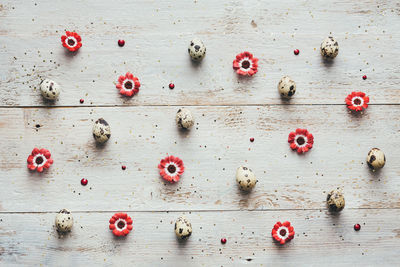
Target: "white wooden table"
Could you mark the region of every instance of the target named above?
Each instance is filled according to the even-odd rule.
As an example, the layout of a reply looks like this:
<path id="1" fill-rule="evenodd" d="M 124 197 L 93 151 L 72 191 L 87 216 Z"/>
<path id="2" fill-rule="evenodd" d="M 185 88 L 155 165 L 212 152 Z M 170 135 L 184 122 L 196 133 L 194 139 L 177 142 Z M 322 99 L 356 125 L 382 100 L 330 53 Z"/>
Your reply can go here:
<path id="1" fill-rule="evenodd" d="M 195 266 L 350 265 L 399 265 L 400 243 L 400 119 L 400 5 L 398 1 L 280 1 L 200 0 L 158 1 L 154 0 L 74 1 L 50 0 L 25 1 L 3 0 L 0 4 L 0 127 L 2 151 L 0 158 L 0 266 L 38 265 L 45 266 Z M 184 160 L 186 171 L 178 184 L 165 184 L 158 174 L 157 165 L 167 152 Z M 249 79 L 238 78 L 231 66 L 236 54 L 247 49 L 260 59 L 259 73 Z M 299 127 L 308 128 L 315 136 L 315 146 L 308 154 L 300 156 L 290 150 L 287 140 L 288 133 Z M 42 174 L 28 172 L 25 159 L 35 146 L 50 149 L 55 162 L 49 170 Z M 108 227 L 108 219 L 117 211 L 126 211 L 134 219 L 134 231 L 124 239 L 114 238 Z M 241 194 L 235 182 L 235 171 L 240 164 L 248 164 L 255 172 L 259 181 L 252 194 Z M 115 87 L 116 78 L 128 70 L 138 76 L 142 84 L 139 94 L 131 98 L 121 97 Z M 270 232 L 275 221 L 291 220 L 296 232 L 295 239 L 281 248 L 273 242 Z M 371 105 L 362 116 L 348 114 L 344 99 L 350 92 L 360 90 L 370 95 Z M 91 135 L 93 120 L 104 117 L 111 124 L 112 137 L 104 148 L 96 146 Z M 75 219 L 74 230 L 62 239 L 53 227 L 56 212 L 63 208 L 71 209 Z M 59 101 L 52 105 L 43 101 L 38 86 L 42 78 L 51 78 L 63 86 Z M 339 55 L 332 64 L 325 64 L 319 53 L 319 44 L 329 33 L 337 38 L 340 46 Z M 337 187 L 343 188 L 347 206 L 339 216 L 327 212 L 325 201 L 327 192 Z M 180 106 L 187 106 L 196 117 L 196 126 L 188 134 L 178 130 L 173 119 Z M 185 243 L 177 242 L 173 229 L 174 220 L 184 213 L 192 222 L 194 235 Z M 187 53 L 188 42 L 195 36 L 200 37 L 207 46 L 207 56 L 200 65 L 192 64 Z M 75 30 L 82 36 L 83 46 L 76 55 L 71 55 L 61 46 L 60 37 L 66 30 Z M 387 163 L 380 173 L 372 173 L 364 162 L 371 147 L 378 147 L 386 153 Z M 276 88 L 278 81 L 286 73 L 297 82 L 297 91 L 291 102 L 282 102 Z M 117 46 L 117 39 L 125 39 L 126 45 L 122 48 Z M 85 187 L 80 185 L 81 178 L 88 178 L 89 184 Z M 358 233 L 352 229 L 356 222 L 363 226 Z M 167 88 L 170 82 L 176 83 L 174 91 Z M 300 56 L 292 55 L 295 48 L 300 49 Z M 225 246 L 220 243 L 221 237 L 228 238 Z"/>

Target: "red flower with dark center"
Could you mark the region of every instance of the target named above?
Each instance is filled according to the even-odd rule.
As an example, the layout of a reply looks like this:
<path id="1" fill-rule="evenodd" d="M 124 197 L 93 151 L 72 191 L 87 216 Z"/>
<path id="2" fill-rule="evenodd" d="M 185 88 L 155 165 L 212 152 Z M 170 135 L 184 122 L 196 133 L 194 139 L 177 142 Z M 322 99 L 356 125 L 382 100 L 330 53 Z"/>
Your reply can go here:
<path id="1" fill-rule="evenodd" d="M 294 150 L 297 150 L 298 154 L 304 153 L 308 151 L 313 147 L 314 140 L 313 135 L 309 133 L 307 129 L 296 129 L 296 131 L 289 134 L 288 141 L 290 143 L 290 147 Z"/>
<path id="2" fill-rule="evenodd" d="M 116 85 L 116 88 L 121 91 L 119 92 L 123 95 L 128 96 L 132 96 L 139 92 L 139 88 L 141 84 L 140 85 L 139 79 L 129 72 L 128 72 L 124 75 L 126 76 L 120 76 Z"/>
<path id="3" fill-rule="evenodd" d="M 72 32 L 66 31 L 66 34 L 61 36 L 62 45 L 70 51 L 73 52 L 78 50 L 82 45 L 81 41 L 81 37 L 75 32 Z"/>
<path id="4" fill-rule="evenodd" d="M 251 53 L 246 51 L 239 54 L 238 54 L 233 62 L 233 68 L 239 75 L 252 76 L 258 71 L 258 59 L 254 57 Z"/>
<path id="5" fill-rule="evenodd" d="M 290 222 L 286 221 L 282 223 L 281 222 L 277 222 L 274 226 L 272 230 L 272 237 L 278 242 L 282 245 L 294 238 L 295 233 L 294 230 L 293 226 L 291 226 Z"/>
<path id="6" fill-rule="evenodd" d="M 361 110 L 368 108 L 369 98 L 365 93 L 361 92 L 353 92 L 347 96 L 345 100 L 348 108 L 353 111 L 363 111 Z"/>
<path id="7" fill-rule="evenodd" d="M 180 158 L 172 156 L 167 156 L 166 158 L 162 159 L 158 167 L 160 174 L 164 180 L 165 180 L 172 183 L 177 182 L 179 181 L 180 177 L 183 173 L 185 168 L 183 162 Z"/>
<path id="8" fill-rule="evenodd" d="M 109 229 L 112 230 L 113 234 L 116 236 L 125 236 L 129 234 L 129 233 L 133 228 L 132 224 L 133 222 L 131 218 L 125 213 L 115 213 L 111 218 L 109 221 Z"/>
<path id="9" fill-rule="evenodd" d="M 41 173 L 44 169 L 48 169 L 53 163 L 53 159 L 51 159 L 51 154 L 47 149 L 41 148 L 43 149 L 34 148 L 32 151 L 31 155 L 29 155 L 27 160 L 28 166 L 27 164 L 28 169 L 32 170 L 32 171 L 36 170 Z"/>

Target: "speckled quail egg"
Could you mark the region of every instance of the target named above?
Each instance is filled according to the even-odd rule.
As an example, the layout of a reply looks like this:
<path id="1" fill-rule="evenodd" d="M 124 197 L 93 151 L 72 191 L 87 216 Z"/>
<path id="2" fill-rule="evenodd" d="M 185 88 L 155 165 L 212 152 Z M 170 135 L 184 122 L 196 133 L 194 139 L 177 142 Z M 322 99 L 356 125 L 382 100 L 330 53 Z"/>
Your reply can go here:
<path id="1" fill-rule="evenodd" d="M 192 232 L 192 226 L 189 220 L 183 216 L 181 216 L 176 220 L 175 227 L 175 232 L 178 238 L 182 239 L 186 239 L 191 236 Z"/>
<path id="2" fill-rule="evenodd" d="M 379 149 L 377 148 L 372 148 L 369 152 L 367 158 L 367 163 L 370 168 L 374 170 L 377 170 L 383 167 L 384 167 L 386 160 L 384 153 Z"/>
<path id="3" fill-rule="evenodd" d="M 236 180 L 240 189 L 247 191 L 249 191 L 255 186 L 258 181 L 255 176 L 255 175 L 252 171 L 252 170 L 247 167 L 243 166 L 241 166 L 237 169 L 236 174 Z"/>
<path id="4" fill-rule="evenodd" d="M 194 118 L 192 114 L 189 109 L 183 108 L 182 108 L 178 110 L 176 116 L 176 121 L 177 125 L 181 128 L 189 129 L 190 128 L 194 125 Z"/>
<path id="5" fill-rule="evenodd" d="M 107 142 L 111 135 L 111 132 L 109 124 L 102 118 L 99 118 L 95 123 L 93 127 L 93 136 L 96 141 L 96 142 L 101 143 Z"/>
<path id="6" fill-rule="evenodd" d="M 55 220 L 55 224 L 58 231 L 63 232 L 67 232 L 71 231 L 74 221 L 71 212 L 65 209 L 61 209 L 56 216 Z"/>
<path id="7" fill-rule="evenodd" d="M 278 90 L 281 96 L 285 98 L 289 98 L 293 96 L 295 94 L 296 90 L 296 85 L 294 81 L 288 76 L 283 76 L 279 82 L 278 85 Z"/>
<path id="8" fill-rule="evenodd" d="M 321 54 L 324 58 L 331 59 L 335 58 L 338 54 L 339 50 L 339 46 L 338 43 L 334 37 L 329 36 L 321 43 L 321 47 L 320 48 Z"/>
<path id="9" fill-rule="evenodd" d="M 61 92 L 59 84 L 49 79 L 44 79 L 40 84 L 40 90 L 42 95 L 45 99 L 52 100 L 56 100 Z"/>
<path id="10" fill-rule="evenodd" d="M 330 211 L 338 212 L 342 210 L 345 206 L 345 201 L 344 196 L 341 191 L 335 189 L 328 193 L 327 198 L 327 204 L 328 206 Z"/>
<path id="11" fill-rule="evenodd" d="M 196 61 L 200 61 L 205 57 L 206 53 L 206 48 L 204 44 L 200 39 L 196 38 L 190 42 L 188 49 L 188 52 L 192 60 Z"/>

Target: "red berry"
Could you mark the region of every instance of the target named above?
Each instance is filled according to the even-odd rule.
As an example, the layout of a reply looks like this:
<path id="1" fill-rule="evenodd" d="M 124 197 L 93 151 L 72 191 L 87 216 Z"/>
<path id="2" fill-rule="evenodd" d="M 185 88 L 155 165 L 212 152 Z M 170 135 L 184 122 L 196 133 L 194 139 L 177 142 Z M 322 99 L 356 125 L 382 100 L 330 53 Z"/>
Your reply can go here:
<path id="1" fill-rule="evenodd" d="M 300 51 L 298 50 L 300 49 L 295 49 L 294 52 L 295 55 L 298 55 Z"/>
<path id="2" fill-rule="evenodd" d="M 364 75 L 362 76 L 363 80 L 366 80 L 368 78 L 366 77 L 368 76 Z"/>
<path id="3" fill-rule="evenodd" d="M 227 242 L 226 238 L 221 238 L 221 243 L 224 244 Z"/>
<path id="4" fill-rule="evenodd" d="M 254 142 L 254 138 L 252 138 L 254 137 L 250 138 L 250 142 Z"/>
<path id="5" fill-rule="evenodd" d="M 124 165 L 122 165 L 122 170 L 125 170 L 126 168 L 126 166 Z"/>
<path id="6" fill-rule="evenodd" d="M 80 99 L 80 103 L 83 104 L 84 103 L 84 99 Z"/>
<path id="7" fill-rule="evenodd" d="M 125 41 L 123 40 L 118 40 L 118 44 L 121 48 L 122 47 L 125 45 Z"/>
<path id="8" fill-rule="evenodd" d="M 81 181 L 81 185 L 86 186 L 88 184 L 88 180 L 84 178 L 82 178 Z"/>
<path id="9" fill-rule="evenodd" d="M 170 89 L 174 89 L 175 85 L 172 83 L 170 83 L 169 86 Z"/>
<path id="10" fill-rule="evenodd" d="M 359 231 L 361 229 L 361 225 L 359 224 L 355 224 L 354 226 L 354 230 L 357 231 Z"/>

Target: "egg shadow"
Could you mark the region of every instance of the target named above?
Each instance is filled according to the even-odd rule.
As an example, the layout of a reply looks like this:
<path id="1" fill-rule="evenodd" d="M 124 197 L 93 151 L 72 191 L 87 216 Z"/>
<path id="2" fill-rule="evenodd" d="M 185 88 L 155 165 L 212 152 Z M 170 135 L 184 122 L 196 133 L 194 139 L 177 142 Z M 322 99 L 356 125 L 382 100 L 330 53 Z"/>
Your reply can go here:
<path id="1" fill-rule="evenodd" d="M 331 210 L 328 204 L 326 204 L 326 213 L 331 219 L 336 224 L 339 220 L 342 210 L 341 211 L 337 211 Z"/>
<path id="2" fill-rule="evenodd" d="M 99 150 L 103 150 L 107 145 L 107 144 L 110 140 L 109 138 L 109 140 L 103 143 L 100 143 L 95 140 L 93 140 L 94 146 L 95 149 Z"/>
<path id="3" fill-rule="evenodd" d="M 368 168 L 369 176 L 371 176 L 375 180 L 379 179 L 384 178 L 384 172 L 383 168 L 378 169 L 374 169 L 368 166 L 368 164 L 366 164 L 366 168 Z"/>
<path id="4" fill-rule="evenodd" d="M 47 99 L 43 97 L 41 97 L 41 103 L 42 105 L 51 106 L 55 106 L 57 103 L 58 99 L 53 100 Z"/>
<path id="5" fill-rule="evenodd" d="M 290 109 L 291 107 L 292 109 L 291 98 L 282 97 L 279 93 L 279 95 L 281 99 L 281 106 L 286 110 Z"/>
<path id="6" fill-rule="evenodd" d="M 71 237 L 72 235 L 72 231 L 65 232 L 59 231 L 55 225 L 53 225 L 53 229 L 55 233 L 58 238 L 57 240 L 63 240 Z"/>
<path id="7" fill-rule="evenodd" d="M 321 57 L 321 61 L 324 66 L 328 68 L 332 67 L 334 64 L 334 59 L 326 58 L 322 56 Z"/>
<path id="8" fill-rule="evenodd" d="M 191 66 L 196 69 L 200 68 L 203 61 L 204 61 L 204 57 L 202 60 L 194 61 L 196 60 L 189 59 L 191 62 Z M 189 57 L 190 59 L 190 56 Z"/>
<path id="9" fill-rule="evenodd" d="M 187 239 L 182 239 L 175 235 L 175 237 L 177 241 L 178 247 L 181 248 L 185 247 L 189 241 L 189 239 L 190 239 L 192 235 L 186 238 Z M 175 234 L 175 229 L 174 232 Z"/>
<path id="10" fill-rule="evenodd" d="M 248 191 L 240 189 L 239 186 L 235 186 L 237 187 L 237 191 L 240 196 L 239 205 L 241 209 L 248 209 L 251 201 L 251 195 L 254 190 L 254 188 Z"/>
<path id="11" fill-rule="evenodd" d="M 190 134 L 191 130 L 190 129 L 182 128 L 178 126 L 177 125 L 177 130 L 180 137 L 183 138 L 187 138 Z"/>

